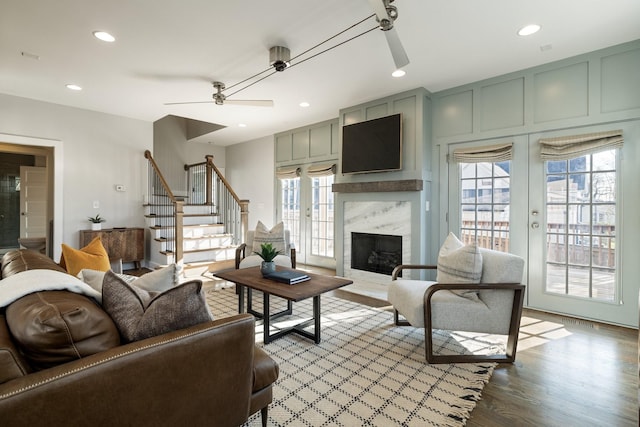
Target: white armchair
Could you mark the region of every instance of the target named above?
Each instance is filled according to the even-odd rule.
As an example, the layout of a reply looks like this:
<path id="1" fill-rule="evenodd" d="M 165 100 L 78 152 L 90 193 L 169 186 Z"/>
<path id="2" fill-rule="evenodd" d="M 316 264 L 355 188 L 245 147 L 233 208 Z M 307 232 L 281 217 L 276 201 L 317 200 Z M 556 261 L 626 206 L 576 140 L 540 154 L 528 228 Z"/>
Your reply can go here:
<path id="1" fill-rule="evenodd" d="M 515 358 L 525 287 L 522 283 L 524 267 L 524 259 L 515 255 L 487 249 L 479 249 L 482 259 L 482 272 L 480 283 L 442 284 L 432 281 L 407 279 L 399 277 L 401 271 L 412 269 L 437 269 L 437 266 L 415 265 L 399 265 L 394 270 L 388 292 L 388 300 L 394 307 L 394 320 L 396 325 L 408 325 L 425 328 L 425 344 L 426 358 L 429 363 L 501 362 L 513 362 Z M 433 355 L 432 331 L 435 329 L 457 331 L 481 332 L 508 336 L 505 354 L 491 355 Z M 473 298 L 461 296 L 462 291 L 475 291 Z M 403 316 L 405 320 L 401 320 L 399 315 Z"/>
<path id="2" fill-rule="evenodd" d="M 253 253 L 253 244 L 255 232 L 254 230 L 247 231 L 246 242 L 241 244 L 236 250 L 235 257 L 235 269 L 246 268 L 260 265 L 262 260 L 259 256 Z M 285 249 L 284 254 L 278 255 L 273 261 L 278 265 L 290 268 L 296 268 L 296 252 L 290 240 L 290 232 L 286 228 L 284 231 L 284 243 Z"/>

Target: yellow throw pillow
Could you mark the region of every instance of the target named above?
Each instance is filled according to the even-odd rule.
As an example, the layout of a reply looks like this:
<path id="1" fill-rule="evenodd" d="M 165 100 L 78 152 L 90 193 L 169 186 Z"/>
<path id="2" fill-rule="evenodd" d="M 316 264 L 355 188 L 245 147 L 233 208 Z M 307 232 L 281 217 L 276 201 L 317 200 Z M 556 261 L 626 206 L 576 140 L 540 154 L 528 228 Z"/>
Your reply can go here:
<path id="1" fill-rule="evenodd" d="M 69 273 L 75 276 L 83 269 L 88 269 L 100 271 L 107 271 L 111 268 L 108 255 L 101 241 L 101 237 L 95 237 L 88 245 L 81 249 L 75 249 L 62 243 L 62 255 L 60 265 Z"/>

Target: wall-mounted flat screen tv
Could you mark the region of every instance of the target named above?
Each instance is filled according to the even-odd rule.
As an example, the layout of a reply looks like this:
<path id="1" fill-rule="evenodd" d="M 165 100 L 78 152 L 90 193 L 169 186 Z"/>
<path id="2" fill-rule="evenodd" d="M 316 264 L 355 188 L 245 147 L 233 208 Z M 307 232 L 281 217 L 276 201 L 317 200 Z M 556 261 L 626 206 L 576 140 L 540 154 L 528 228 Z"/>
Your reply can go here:
<path id="1" fill-rule="evenodd" d="M 342 173 L 348 174 L 402 170 L 402 114 L 395 114 L 388 116 L 343 126 L 342 131 Z"/>

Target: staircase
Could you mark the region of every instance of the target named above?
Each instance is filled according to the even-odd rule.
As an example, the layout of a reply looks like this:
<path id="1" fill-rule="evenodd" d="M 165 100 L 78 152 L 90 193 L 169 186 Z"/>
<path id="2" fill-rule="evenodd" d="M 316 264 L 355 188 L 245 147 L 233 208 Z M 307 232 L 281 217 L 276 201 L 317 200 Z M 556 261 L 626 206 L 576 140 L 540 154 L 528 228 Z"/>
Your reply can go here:
<path id="1" fill-rule="evenodd" d="M 248 211 L 248 200 L 239 200 L 213 164 L 211 156 L 207 156 L 206 162 L 185 166 L 188 190 L 184 193 L 188 196 L 176 196 L 169 188 L 148 151 L 144 154 L 149 160 L 149 189 L 144 209 L 145 223 L 149 230 L 148 249 L 148 259 L 152 268 L 174 263 L 182 265 L 184 277 L 196 277 L 212 272 L 235 268 L 235 249 L 242 242 L 246 232 Z"/>

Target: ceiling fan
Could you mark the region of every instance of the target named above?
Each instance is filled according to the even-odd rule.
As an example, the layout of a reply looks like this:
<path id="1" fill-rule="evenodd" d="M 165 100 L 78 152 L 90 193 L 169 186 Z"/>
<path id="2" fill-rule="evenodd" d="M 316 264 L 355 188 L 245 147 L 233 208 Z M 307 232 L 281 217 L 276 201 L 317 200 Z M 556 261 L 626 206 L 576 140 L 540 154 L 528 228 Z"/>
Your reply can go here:
<path id="1" fill-rule="evenodd" d="M 397 8 L 391 4 L 395 0 L 369 0 L 370 4 L 374 11 L 381 30 L 384 31 L 391 53 L 397 69 L 399 69 L 409 64 L 409 60 L 398 35 L 394 27 L 394 22 L 398 16 Z"/>
<path id="2" fill-rule="evenodd" d="M 228 104 L 264 107 L 272 107 L 274 104 L 272 100 L 231 100 L 222 92 L 226 89 L 236 88 L 246 83 L 244 87 L 235 90 L 230 96 L 242 91 L 274 74 L 302 63 L 379 28 L 384 31 L 396 68 L 399 69 L 409 64 L 409 60 L 396 31 L 394 27 L 394 22 L 398 16 L 397 8 L 391 4 L 395 0 L 369 0 L 375 13 L 292 58 L 288 48 L 281 46 L 274 46 L 270 48 L 270 67 L 227 88 L 222 82 L 216 81 L 211 82 L 216 91 L 212 96 L 213 101 L 171 102 L 163 105 L 174 105 L 191 104 L 214 103 L 218 105 Z M 368 20 L 374 15 L 378 23 L 377 27 L 370 28 L 346 40 L 313 54 L 309 54 L 313 50 Z M 300 58 L 309 53 L 305 59 Z M 291 62 L 297 59 L 296 63 Z"/>
<path id="3" fill-rule="evenodd" d="M 241 100 L 229 99 L 222 93 L 226 87 L 224 83 L 215 81 L 212 84 L 216 91 L 212 96 L 213 100 L 211 101 L 203 101 L 181 102 L 166 103 L 163 105 L 174 105 L 191 104 L 214 103 L 217 105 L 222 105 L 226 104 L 233 105 L 252 106 L 259 107 L 273 107 L 274 103 L 272 100 Z"/>

